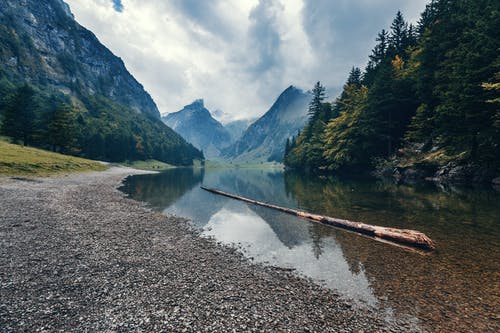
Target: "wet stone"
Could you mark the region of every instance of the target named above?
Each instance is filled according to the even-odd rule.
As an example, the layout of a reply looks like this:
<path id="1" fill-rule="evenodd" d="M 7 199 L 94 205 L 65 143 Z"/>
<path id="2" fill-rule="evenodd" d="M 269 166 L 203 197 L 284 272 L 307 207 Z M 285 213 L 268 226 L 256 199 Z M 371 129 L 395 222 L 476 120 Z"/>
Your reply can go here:
<path id="1" fill-rule="evenodd" d="M 331 290 L 325 289 L 287 271 L 252 263 L 238 251 L 202 237 L 186 224 L 186 219 L 157 214 L 142 204 L 127 198 L 116 189 L 124 177 L 137 171 L 121 168 L 112 168 L 105 172 L 46 178 L 28 182 L 21 179 L 0 183 L 0 332 L 83 331 L 241 332 L 245 331 L 312 332 L 419 332 L 418 327 L 393 318 L 387 322 L 384 313 L 354 306 Z"/>

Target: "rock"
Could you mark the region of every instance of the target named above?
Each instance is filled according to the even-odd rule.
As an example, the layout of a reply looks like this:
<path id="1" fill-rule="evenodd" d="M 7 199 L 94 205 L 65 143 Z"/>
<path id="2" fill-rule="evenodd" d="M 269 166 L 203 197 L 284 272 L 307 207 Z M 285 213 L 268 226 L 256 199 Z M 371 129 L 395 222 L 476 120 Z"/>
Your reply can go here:
<path id="1" fill-rule="evenodd" d="M 443 182 L 458 183 L 484 183 L 489 181 L 492 177 L 492 171 L 484 167 L 481 167 L 473 163 L 461 164 L 456 163 L 458 162 L 450 162 L 436 171 L 433 177 L 435 181 Z"/>
<path id="2" fill-rule="evenodd" d="M 425 178 L 425 171 L 421 169 L 415 168 L 407 168 L 403 171 L 402 176 L 402 177 L 406 183 L 414 183 L 421 180 Z"/>
<path id="3" fill-rule="evenodd" d="M 0 228 L 4 242 L 0 249 L 0 272 L 2 287 L 0 310 L 0 332 L 67 331 L 90 332 L 124 331 L 213 332 L 254 331 L 275 332 L 300 332 L 308 330 L 314 332 L 409 332 L 404 321 L 397 318 L 386 320 L 384 312 L 356 306 L 334 293 L 288 272 L 250 263 L 239 251 L 201 237 L 189 227 L 185 219 L 156 214 L 142 204 L 127 198 L 116 189 L 122 178 L 134 171 L 122 168 L 112 168 L 102 173 L 73 174 L 67 177 L 53 177 L 34 182 L 15 180 L 0 184 Z M 14 224 L 36 226 L 36 228 L 9 228 Z"/>
<path id="4" fill-rule="evenodd" d="M 122 60 L 101 44 L 94 34 L 77 23 L 74 18 L 69 6 L 62 0 L 27 0 L 23 1 L 0 1 L 0 26 L 7 31 L 15 31 L 17 36 L 23 36 L 17 42 L 20 46 L 19 51 L 13 51 L 7 48 L 0 52 L 0 63 L 9 65 L 9 75 L 23 82 L 27 81 L 60 90 L 61 86 L 72 87 L 73 93 L 92 95 L 97 92 L 115 102 L 129 106 L 136 111 L 160 119 L 160 114 L 155 103 L 139 82 L 128 72 Z M 3 18 L 9 17 L 8 26 Z M 20 56 L 12 53 L 21 52 Z"/>

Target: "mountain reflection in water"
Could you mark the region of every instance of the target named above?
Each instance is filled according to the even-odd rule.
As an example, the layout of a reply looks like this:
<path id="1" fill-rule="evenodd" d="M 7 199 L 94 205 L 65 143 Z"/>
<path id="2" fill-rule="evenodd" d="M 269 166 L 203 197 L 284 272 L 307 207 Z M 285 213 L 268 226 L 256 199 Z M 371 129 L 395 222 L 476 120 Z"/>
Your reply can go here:
<path id="1" fill-rule="evenodd" d="M 418 324 L 433 331 L 497 331 L 499 295 L 499 239 L 500 193 L 492 189 L 481 190 L 456 187 L 417 186 L 413 187 L 369 180 L 348 181 L 331 178 L 321 178 L 270 170 L 240 169 L 173 169 L 161 174 L 129 177 L 122 189 L 135 199 L 147 202 L 156 209 L 166 213 L 190 218 L 203 233 L 227 244 L 238 244 L 246 255 L 257 261 L 281 267 L 290 268 L 354 300 L 419 319 Z M 200 184 L 257 200 L 331 216 L 361 221 L 372 224 L 420 230 L 436 241 L 439 249 L 427 256 L 418 255 L 341 230 L 320 225 L 285 214 L 212 194 L 199 188 Z"/>

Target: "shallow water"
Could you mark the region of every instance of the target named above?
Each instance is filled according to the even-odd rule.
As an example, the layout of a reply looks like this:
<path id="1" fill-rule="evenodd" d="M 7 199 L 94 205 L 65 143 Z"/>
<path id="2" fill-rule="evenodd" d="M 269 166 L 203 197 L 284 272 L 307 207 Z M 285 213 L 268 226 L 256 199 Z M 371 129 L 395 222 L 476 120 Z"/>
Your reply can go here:
<path id="1" fill-rule="evenodd" d="M 361 304 L 378 307 L 387 313 L 389 318 L 394 313 L 414 319 L 417 324 L 431 331 L 458 331 L 471 332 L 500 331 L 500 191 L 490 188 L 477 189 L 449 186 L 422 185 L 413 187 L 371 180 L 342 180 L 324 177 L 320 178 L 278 171 L 241 169 L 173 169 L 157 175 L 141 175 L 128 178 L 121 189 L 135 199 L 147 202 L 155 209 L 167 213 L 190 218 L 196 226 L 202 229 L 205 236 L 211 236 L 224 243 L 237 244 L 247 256 L 258 262 L 292 269 Z M 253 199 L 330 216 L 360 221 L 371 224 L 420 230 L 437 242 L 437 250 L 426 255 L 414 253 L 342 230 L 321 225 L 268 209 L 251 205 L 209 193 L 199 188 L 201 184 Z"/>

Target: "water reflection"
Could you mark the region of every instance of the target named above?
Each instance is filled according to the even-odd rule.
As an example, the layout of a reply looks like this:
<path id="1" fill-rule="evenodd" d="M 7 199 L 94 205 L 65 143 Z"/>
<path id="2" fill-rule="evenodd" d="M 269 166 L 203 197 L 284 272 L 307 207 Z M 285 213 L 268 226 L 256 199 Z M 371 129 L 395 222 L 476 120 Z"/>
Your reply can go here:
<path id="1" fill-rule="evenodd" d="M 214 237 L 219 241 L 229 244 L 239 244 L 247 256 L 252 257 L 256 262 L 267 263 L 281 267 L 292 268 L 298 272 L 340 292 L 344 296 L 369 305 L 375 305 L 377 300 L 372 291 L 361 264 L 357 265 L 355 270 L 351 269 L 333 235 L 323 235 L 317 232 L 318 226 L 307 221 L 261 207 L 252 206 L 203 191 L 199 187 L 202 183 L 206 186 L 218 188 L 261 200 L 274 202 L 286 206 L 298 206 L 293 196 L 284 192 L 284 174 L 280 171 L 251 170 L 247 169 L 209 170 L 205 172 L 196 172 L 191 169 L 174 169 L 158 175 L 145 175 L 130 177 L 121 189 L 136 199 L 150 203 L 155 208 L 170 214 L 189 218 L 194 225 L 202 229 L 204 235 Z"/>
<path id="2" fill-rule="evenodd" d="M 187 191 L 200 184 L 203 179 L 204 169 L 180 168 L 176 168 L 165 172 L 153 175 L 147 174 L 127 178 L 120 190 L 128 194 L 136 200 L 146 202 L 152 207 L 158 210 L 161 210 L 169 206 L 183 196 Z"/>
<path id="3" fill-rule="evenodd" d="M 226 243 L 240 243 L 248 256 L 273 265 L 292 268 L 338 291 L 343 295 L 370 304 L 376 304 L 419 318 L 421 324 L 432 331 L 499 331 L 497 307 L 500 303 L 499 240 L 500 193 L 493 190 L 481 190 L 448 186 L 398 186 L 392 183 L 368 181 L 348 181 L 331 178 L 317 178 L 276 171 L 252 170 L 207 170 L 175 169 L 163 174 L 133 177 L 126 182 L 125 190 L 132 196 L 168 213 L 190 218 L 204 233 Z M 438 243 L 438 250 L 430 256 L 420 256 L 343 231 L 319 225 L 261 207 L 252 206 L 203 191 L 198 188 L 202 184 L 258 200 L 341 218 L 347 218 L 374 224 L 416 229 L 425 232 Z"/>
<path id="4" fill-rule="evenodd" d="M 203 234 L 214 237 L 218 240 L 227 244 L 235 243 L 242 247 L 246 255 L 253 258 L 258 262 L 265 263 L 287 268 L 293 268 L 302 274 L 321 282 L 331 288 L 341 291 L 344 296 L 372 305 L 376 305 L 377 301 L 370 287 L 362 267 L 355 272 L 351 271 L 347 262 L 343 256 L 342 250 L 333 238 L 327 238 L 321 241 L 321 244 L 313 244 L 314 239 L 305 239 L 301 242 L 297 242 L 292 246 L 283 243 L 268 222 L 243 203 L 230 203 L 212 216 L 203 229 Z M 303 226 L 307 224 L 291 216 L 288 221 L 277 222 L 281 224 Z"/>

